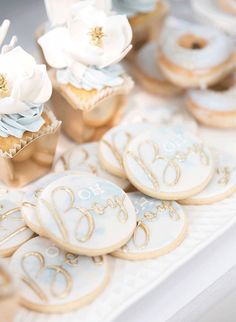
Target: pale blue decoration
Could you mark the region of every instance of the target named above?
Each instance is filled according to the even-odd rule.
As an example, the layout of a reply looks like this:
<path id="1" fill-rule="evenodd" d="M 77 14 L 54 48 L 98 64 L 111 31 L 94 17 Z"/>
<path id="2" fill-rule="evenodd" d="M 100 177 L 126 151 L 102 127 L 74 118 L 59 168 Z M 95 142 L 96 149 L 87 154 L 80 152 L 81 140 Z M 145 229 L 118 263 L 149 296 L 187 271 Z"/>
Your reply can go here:
<path id="1" fill-rule="evenodd" d="M 41 128 L 44 123 L 44 120 L 41 115 L 42 115 L 43 109 L 43 105 L 39 106 L 30 107 L 27 111 L 15 114 L 0 114 L 0 137 L 4 137 L 13 136 L 18 138 L 22 138 L 23 134 L 27 131 L 32 132 L 36 132 Z"/>
<path id="2" fill-rule="evenodd" d="M 112 9 L 116 12 L 120 14 L 125 14 L 128 16 L 133 16 L 138 13 L 148 13 L 154 10 L 156 6 L 157 0 L 130 0 L 112 0 Z"/>
<path id="3" fill-rule="evenodd" d="M 124 73 L 122 66 L 117 64 L 101 69 L 94 67 L 88 67 L 85 71 L 83 75 L 79 81 L 73 74 L 70 68 L 61 69 L 57 71 L 57 81 L 62 84 L 70 84 L 77 88 L 85 89 L 86 90 L 90 90 L 94 89 L 99 90 L 107 86 L 112 87 L 121 86 L 124 80 L 122 76 Z"/>

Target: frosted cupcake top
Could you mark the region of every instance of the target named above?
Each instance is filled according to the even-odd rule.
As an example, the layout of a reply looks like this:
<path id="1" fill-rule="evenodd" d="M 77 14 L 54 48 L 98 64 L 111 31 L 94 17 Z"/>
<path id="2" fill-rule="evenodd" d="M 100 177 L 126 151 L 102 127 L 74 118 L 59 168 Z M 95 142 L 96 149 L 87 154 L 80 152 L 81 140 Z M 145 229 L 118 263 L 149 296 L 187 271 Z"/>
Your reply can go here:
<path id="1" fill-rule="evenodd" d="M 45 122 L 41 116 L 43 109 L 43 104 L 51 97 L 52 87 L 46 69 L 45 65 L 38 65 L 33 57 L 30 55 L 19 46 L 15 47 L 15 37 L 13 37 L 9 45 L 2 46 L 0 57 L 0 137 L 5 137 L 12 136 L 21 138 L 25 131 L 37 132 Z M 2 43 L 6 35 L 9 25 L 9 21 L 5 20 L 0 28 L 0 46 Z"/>
<path id="2" fill-rule="evenodd" d="M 128 15 L 126 16 L 133 16 L 138 13 L 148 13 L 154 10 L 158 1 L 159 0 L 137 0 L 133 1 L 127 0 L 112 0 L 112 5 L 114 10 L 119 13 L 126 14 Z"/>
<path id="3" fill-rule="evenodd" d="M 54 68 L 61 71 L 57 73 L 58 81 L 64 83 L 72 83 L 76 88 L 91 89 L 99 89 L 105 86 L 117 86 L 121 84 L 121 77 L 124 73 L 123 68 L 110 68 L 115 64 L 121 61 L 131 49 L 132 31 L 126 16 L 122 15 L 114 15 L 105 11 L 100 9 L 92 3 L 83 1 L 75 6 L 73 12 L 64 26 L 56 27 L 38 39 L 39 46 L 41 46 L 48 64 Z"/>

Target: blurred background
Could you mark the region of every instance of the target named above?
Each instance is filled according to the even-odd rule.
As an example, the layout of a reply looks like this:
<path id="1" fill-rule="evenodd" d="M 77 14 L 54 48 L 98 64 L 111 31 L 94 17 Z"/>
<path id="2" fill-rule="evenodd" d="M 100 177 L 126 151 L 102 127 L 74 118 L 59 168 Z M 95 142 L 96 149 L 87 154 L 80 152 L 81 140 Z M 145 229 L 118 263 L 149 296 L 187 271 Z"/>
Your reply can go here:
<path id="1" fill-rule="evenodd" d="M 43 0 L 0 0 L 0 21 L 6 18 L 11 20 L 11 26 L 8 35 L 8 40 L 15 33 L 16 33 L 20 44 L 28 51 L 32 54 L 37 55 L 36 45 L 34 41 L 33 41 L 36 28 L 47 19 Z M 188 19 L 193 18 L 190 15 L 190 8 L 189 1 L 184 0 L 172 0 L 171 3 L 172 12 L 177 16 L 182 17 Z"/>
<path id="2" fill-rule="evenodd" d="M 194 321 L 201 322 L 236 322 L 236 269 L 234 267 L 224 279 L 220 280 L 209 289 L 201 295 L 201 299 L 197 297 L 191 305 L 192 314 L 189 313 L 187 320 L 183 310 L 175 318 L 172 322 L 190 322 Z M 8 36 L 8 40 L 12 35 L 16 34 L 18 38 L 18 43 L 37 58 L 39 59 L 34 39 L 35 29 L 47 19 L 43 0 L 0 0 L 0 22 L 6 18 L 11 20 L 11 25 Z M 137 322 L 150 321 L 145 313 L 149 310 L 151 318 L 152 307 L 155 306 L 155 296 L 159 295 L 153 291 L 149 296 L 142 299 L 139 304 L 132 307 L 119 317 L 115 322 Z M 172 14 L 181 18 L 194 20 L 188 0 L 170 0 Z M 210 296 L 213 298 L 209 308 L 209 304 L 204 306 L 204 297 Z M 198 316 L 197 321 L 193 316 Z M 231 256 L 236 256 L 234 252 Z"/>

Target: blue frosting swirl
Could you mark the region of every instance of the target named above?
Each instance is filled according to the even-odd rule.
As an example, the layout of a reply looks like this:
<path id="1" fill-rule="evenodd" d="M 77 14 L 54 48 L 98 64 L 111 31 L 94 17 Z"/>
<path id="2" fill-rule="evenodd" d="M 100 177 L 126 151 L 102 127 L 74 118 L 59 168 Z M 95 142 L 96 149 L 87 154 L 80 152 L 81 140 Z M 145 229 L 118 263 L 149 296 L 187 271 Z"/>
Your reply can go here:
<path id="1" fill-rule="evenodd" d="M 73 75 L 72 71 L 68 68 L 57 70 L 57 79 L 59 83 L 64 84 L 70 84 L 77 88 L 81 88 L 86 90 L 90 90 L 95 89 L 100 90 L 105 87 L 108 86 L 112 87 L 119 86 L 124 82 L 123 78 L 121 77 L 124 73 L 124 70 L 121 65 L 117 64 L 101 69 L 94 67 L 88 67 L 85 71 L 82 78 L 79 80 Z"/>
<path id="2" fill-rule="evenodd" d="M 133 16 L 138 13 L 148 13 L 154 10 L 156 6 L 157 0 L 130 0 L 112 0 L 112 4 L 113 10 L 120 14 L 125 14 L 130 17 L 131 16 Z"/>
<path id="3" fill-rule="evenodd" d="M 37 132 L 42 126 L 45 122 L 41 115 L 42 115 L 43 109 L 43 105 L 39 106 L 35 106 L 24 112 L 15 114 L 0 114 L 0 137 L 6 137 L 13 136 L 18 138 L 22 138 L 24 132 L 28 131 L 33 132 Z"/>

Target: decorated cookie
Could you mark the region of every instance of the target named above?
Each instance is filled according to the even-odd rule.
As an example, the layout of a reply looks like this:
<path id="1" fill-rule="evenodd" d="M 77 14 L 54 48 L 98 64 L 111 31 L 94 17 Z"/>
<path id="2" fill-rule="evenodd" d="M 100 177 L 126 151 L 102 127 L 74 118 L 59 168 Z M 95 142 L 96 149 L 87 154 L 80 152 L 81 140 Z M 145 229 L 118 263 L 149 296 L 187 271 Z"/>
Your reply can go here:
<path id="1" fill-rule="evenodd" d="M 43 190 L 38 199 L 37 208 L 38 213 L 44 213 L 40 218 L 40 222 L 48 237 L 60 246 L 67 250 L 77 254 L 92 256 L 96 256 L 109 253 L 121 247 L 129 240 L 132 235 L 136 225 L 136 219 L 135 210 L 129 198 L 119 187 L 112 183 L 101 178 L 89 174 L 87 175 L 70 175 L 59 179 L 50 184 Z"/>
<path id="2" fill-rule="evenodd" d="M 19 192 L 15 191 L 9 191 L 2 189 L 2 193 L 0 190 L 0 256 L 10 256 L 18 247 L 29 239 L 33 236 L 33 232 L 27 227 L 25 222 L 21 214 L 21 206 L 23 194 Z"/>
<path id="3" fill-rule="evenodd" d="M 137 106 L 135 103 L 135 108 L 125 115 L 123 119 L 121 124 L 128 125 L 131 123 L 145 122 L 154 123 L 159 126 L 179 126 L 193 133 L 198 133 L 198 127 L 197 123 L 190 113 L 183 108 L 184 103 L 182 99 L 178 99 L 170 100 L 170 102 L 158 102 L 149 95 L 145 93 L 139 93 L 137 96 L 137 101 L 140 99 L 141 102 L 145 101 L 149 104 L 144 106 L 143 105 Z"/>
<path id="4" fill-rule="evenodd" d="M 206 187 L 206 188 L 199 193 L 187 199 L 181 201 L 181 203 L 186 204 L 210 204 L 224 199 L 228 197 L 236 191 L 236 159 L 234 156 L 218 151 L 216 159 L 216 168 L 215 173 L 212 179 Z"/>
<path id="5" fill-rule="evenodd" d="M 140 191 L 152 197 L 167 200 L 175 200 L 184 199 L 197 193 L 204 189 L 211 179 L 214 172 L 214 163 L 211 151 L 203 144 L 201 140 L 180 128 L 170 128 L 166 127 L 148 131 L 134 138 L 129 144 L 123 156 L 125 169 L 128 177 L 132 184 Z"/>
<path id="6" fill-rule="evenodd" d="M 12 258 L 10 266 L 13 272 L 15 272 L 21 281 L 20 296 L 21 303 L 28 308 L 36 311 L 49 313 L 58 312 L 63 312 L 76 309 L 89 303 L 96 298 L 99 293 L 104 289 L 108 282 L 109 278 L 108 269 L 108 265 L 106 257 L 93 257 L 95 258 L 74 255 L 58 248 L 54 243 L 47 239 L 42 237 L 37 237 L 32 239 L 19 248 Z"/>
<path id="7" fill-rule="evenodd" d="M 55 171 L 76 170 L 88 172 L 100 177 L 108 180 L 116 184 L 120 187 L 125 190 L 129 187 L 130 184 L 128 180 L 120 178 L 109 173 L 102 167 L 98 159 L 98 144 L 95 142 L 91 143 L 85 144 L 80 145 L 73 149 L 71 149 L 66 152 L 60 157 L 55 166 Z"/>
<path id="8" fill-rule="evenodd" d="M 72 173 L 71 171 L 65 171 L 67 172 L 53 173 L 52 173 L 44 177 L 33 184 L 25 194 L 23 198 L 22 205 L 22 215 L 26 223 L 31 229 L 33 231 L 39 235 L 45 235 L 45 234 L 40 224 L 39 218 L 38 217 L 44 215 L 41 213 L 37 213 L 36 208 L 37 200 L 40 194 L 47 185 L 52 182 L 66 175 L 68 175 Z"/>
<path id="9" fill-rule="evenodd" d="M 146 130 L 150 129 L 151 124 L 145 123 L 134 123 L 136 124 L 125 125 L 121 125 L 114 128 L 108 131 L 102 138 L 99 144 L 99 159 L 104 168 L 115 175 L 125 178 L 127 177 L 124 167 L 123 162 L 123 154 L 128 144 L 132 138 Z"/>
<path id="10" fill-rule="evenodd" d="M 187 230 L 187 219 L 180 205 L 173 201 L 162 201 L 148 197 L 138 192 L 129 193 L 129 196 L 135 207 L 137 218 L 137 224 L 136 229 L 132 237 L 128 243 L 120 249 L 114 252 L 113 255 L 118 257 L 132 260 L 147 259 L 156 257 L 165 254 L 178 246 L 184 240 Z"/>

